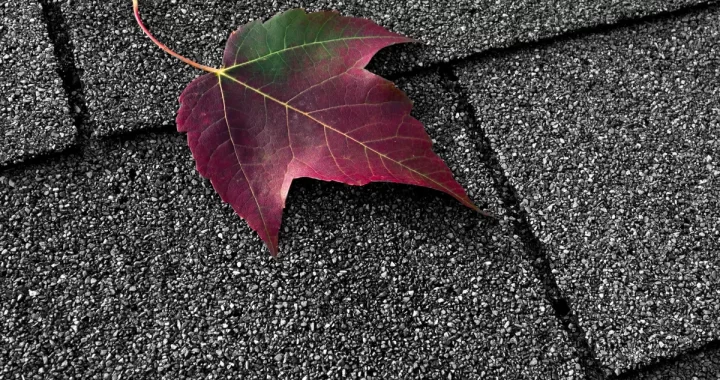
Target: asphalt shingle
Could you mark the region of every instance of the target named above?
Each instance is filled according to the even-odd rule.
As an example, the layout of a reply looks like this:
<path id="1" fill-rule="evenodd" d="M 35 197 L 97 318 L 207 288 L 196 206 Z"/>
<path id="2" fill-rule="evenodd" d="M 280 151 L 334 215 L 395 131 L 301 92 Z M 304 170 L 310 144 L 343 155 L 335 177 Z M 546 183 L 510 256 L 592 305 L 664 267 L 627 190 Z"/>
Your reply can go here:
<path id="1" fill-rule="evenodd" d="M 17 2 L 5 1 L 0 3 L 0 75 L 0 145 L 0 166 L 19 161 L 44 152 L 63 150 L 74 142 L 76 131 L 68 111 L 68 102 L 56 70 L 57 64 L 42 16 L 40 4 L 33 2 Z"/>
<path id="2" fill-rule="evenodd" d="M 570 301 L 600 362 L 617 373 L 662 357 L 672 357 L 718 337 L 720 332 L 720 213 L 720 37 L 720 10 L 716 7 L 706 11 L 545 46 L 497 55 L 457 69 L 476 109 L 479 122 L 497 152 L 504 171 L 518 192 L 538 238 L 546 245 L 559 287 Z"/>
<path id="3" fill-rule="evenodd" d="M 421 65 L 457 58 L 493 47 L 506 46 L 518 41 L 529 41 L 558 34 L 565 31 L 678 8 L 703 2 L 699 0 L 635 0 L 618 2 L 614 0 L 564 0 L 555 2 L 450 0 L 408 2 L 390 1 L 282 1 L 258 0 L 249 2 L 191 1 L 157 1 L 141 1 L 141 13 L 158 38 L 179 52 L 199 62 L 213 66 L 218 66 L 226 38 L 231 31 L 252 19 L 265 19 L 281 11 L 302 6 L 309 10 L 336 9 L 347 15 L 370 18 L 393 30 L 423 41 L 427 46 L 405 46 L 391 48 L 381 53 L 372 66 L 380 73 L 398 72 Z M 177 107 L 177 98 L 186 84 L 199 73 L 163 53 L 146 38 L 135 24 L 129 0 L 83 0 L 63 3 L 62 9 L 70 25 L 77 64 L 82 71 L 89 111 L 100 136 L 124 131 L 172 124 Z"/>
<path id="4" fill-rule="evenodd" d="M 699 380 L 710 379 L 720 379 L 720 349 L 716 346 L 700 352 L 684 355 L 676 360 L 672 360 L 668 363 L 659 364 L 650 369 L 641 372 L 628 377 L 626 379 L 635 380 L 654 380 L 677 379 Z"/>
<path id="5" fill-rule="evenodd" d="M 0 303 L 2 319 L 0 323 L 0 378 L 68 375 L 86 379 L 95 376 L 193 378 L 253 375 L 274 378 L 492 378 L 583 378 L 581 369 L 530 265 L 523 258 L 520 243 L 506 223 L 493 224 L 439 192 L 406 186 L 378 184 L 360 188 L 308 180 L 296 182 L 290 192 L 281 237 L 282 260 L 272 260 L 256 236 L 196 173 L 183 136 L 175 134 L 148 135 L 130 140 L 92 140 L 83 158 L 75 157 L 4 172 L 0 178 Z M 465 128 L 469 116 L 458 112 L 458 95 L 448 92 L 434 74 L 401 82 L 416 102 L 416 113 L 437 143 L 437 149 L 475 199 L 496 213 L 503 214 Z"/>

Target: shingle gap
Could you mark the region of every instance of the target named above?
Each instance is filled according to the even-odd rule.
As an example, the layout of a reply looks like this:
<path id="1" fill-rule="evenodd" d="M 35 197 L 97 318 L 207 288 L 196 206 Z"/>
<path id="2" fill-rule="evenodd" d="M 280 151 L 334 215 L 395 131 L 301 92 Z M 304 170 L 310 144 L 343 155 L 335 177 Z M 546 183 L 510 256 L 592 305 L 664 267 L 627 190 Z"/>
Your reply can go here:
<path id="1" fill-rule="evenodd" d="M 720 0 L 710 0 L 708 1 L 686 6 L 675 10 L 659 12 L 650 15 L 623 19 L 610 23 L 605 23 L 592 26 L 578 28 L 556 35 L 531 41 L 519 41 L 508 46 L 492 48 L 447 62 L 438 62 L 424 66 L 418 66 L 406 71 L 396 72 L 385 77 L 392 81 L 404 77 L 409 77 L 439 70 L 444 71 L 449 70 L 454 66 L 481 60 L 487 57 L 510 54 L 523 50 L 532 49 L 538 49 L 558 43 L 570 40 L 577 39 L 596 34 L 605 34 L 617 30 L 648 23 L 652 23 L 673 18 L 679 18 L 689 15 L 702 13 L 720 6 Z"/>
<path id="2" fill-rule="evenodd" d="M 62 81 L 62 85 L 68 99 L 70 116 L 73 118 L 75 126 L 78 132 L 75 144 L 82 148 L 86 139 L 92 134 L 92 129 L 87 125 L 88 113 L 83 85 L 80 73 L 76 65 L 73 44 L 71 40 L 68 25 L 62 12 L 60 4 L 52 0 L 38 0 L 42 9 L 43 20 L 47 28 L 48 34 L 54 49 L 54 53 L 58 62 L 57 71 Z"/>
<path id="3" fill-rule="evenodd" d="M 609 380 L 646 379 L 661 379 L 669 373 L 682 378 L 680 370 L 672 367 L 692 367 L 691 362 L 696 362 L 702 356 L 708 355 L 720 357 L 720 340 L 714 340 L 696 349 L 687 352 L 675 357 L 661 359 L 654 363 L 640 368 L 628 371 L 620 375 L 614 375 L 608 378 Z M 693 378 L 698 373 L 688 373 L 686 378 Z M 706 370 L 712 371 L 712 368 L 698 368 Z M 699 364 L 700 367 L 705 367 L 705 364 Z M 696 368 L 688 368 L 692 371 Z"/>
<path id="4" fill-rule="evenodd" d="M 545 297 L 552 306 L 556 317 L 568 335 L 569 340 L 574 344 L 579 356 L 580 363 L 586 375 L 589 380 L 603 379 L 610 375 L 610 369 L 602 369 L 593 350 L 587 339 L 584 331 L 578 322 L 578 317 L 573 311 L 568 301 L 564 298 L 553 274 L 543 243 L 533 234 L 527 213 L 521 206 L 516 190 L 503 171 L 496 153 L 493 149 L 489 139 L 478 125 L 476 111 L 469 101 L 466 91 L 459 83 L 459 78 L 449 66 L 444 66 L 439 70 L 444 79 L 446 84 L 451 85 L 451 90 L 457 92 L 460 97 L 459 110 L 470 115 L 470 126 L 467 132 L 472 136 L 471 140 L 475 141 L 483 158 L 483 163 L 491 174 L 495 189 L 513 222 L 514 233 L 519 236 L 525 248 L 526 260 L 533 266 L 545 292 Z"/>

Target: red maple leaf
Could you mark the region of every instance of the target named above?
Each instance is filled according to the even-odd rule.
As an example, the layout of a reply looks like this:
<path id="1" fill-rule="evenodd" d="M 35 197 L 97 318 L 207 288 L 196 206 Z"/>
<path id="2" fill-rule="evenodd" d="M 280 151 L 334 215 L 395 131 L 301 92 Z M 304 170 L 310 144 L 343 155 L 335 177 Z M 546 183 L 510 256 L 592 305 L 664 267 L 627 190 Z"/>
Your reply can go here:
<path id="1" fill-rule="evenodd" d="M 173 52 L 150 34 L 140 20 L 137 4 L 134 0 L 135 15 L 143 31 L 164 50 L 187 63 L 208 72 L 190 83 L 180 97 L 181 106 L 177 118 L 178 131 L 187 133 L 188 142 L 200 174 L 209 179 L 217 192 L 260 236 L 274 257 L 278 252 L 278 237 L 285 201 L 293 179 L 306 177 L 360 186 L 372 182 L 394 182 L 428 187 L 445 192 L 472 209 L 479 211 L 453 177 L 448 167 L 431 149 L 431 141 L 420 122 L 409 115 L 413 102 L 391 82 L 363 69 L 379 50 L 390 45 L 413 40 L 388 31 L 369 20 L 341 16 L 334 12 L 307 13 L 299 8 L 279 14 L 264 23 L 257 21 L 244 25 L 231 35 L 225 49 L 222 68 L 216 69 L 198 64 Z"/>

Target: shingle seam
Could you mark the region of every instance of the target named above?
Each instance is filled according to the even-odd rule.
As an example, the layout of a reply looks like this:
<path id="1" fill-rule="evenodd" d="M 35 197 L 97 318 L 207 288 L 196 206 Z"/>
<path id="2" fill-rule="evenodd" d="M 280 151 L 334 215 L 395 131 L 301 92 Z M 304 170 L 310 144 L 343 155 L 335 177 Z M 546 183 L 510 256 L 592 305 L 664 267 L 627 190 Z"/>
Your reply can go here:
<path id="1" fill-rule="evenodd" d="M 714 340 L 703 345 L 697 348 L 674 357 L 666 358 L 662 358 L 651 364 L 646 365 L 639 368 L 627 371 L 619 375 L 614 375 L 608 378 L 608 380 L 626 380 L 638 378 L 642 375 L 651 376 L 655 375 L 659 379 L 663 374 L 665 367 L 672 366 L 679 363 L 690 361 L 701 355 L 720 351 L 720 340 Z"/>
<path id="2" fill-rule="evenodd" d="M 656 21 L 672 17 L 679 17 L 692 13 L 699 12 L 720 4 L 720 0 L 708 0 L 673 10 L 658 12 L 645 16 L 622 18 L 609 23 L 602 23 L 570 30 L 550 37 L 531 40 L 524 40 L 520 38 L 508 41 L 504 44 L 446 62 L 438 62 L 420 67 L 390 73 L 386 78 L 393 80 L 403 77 L 411 77 L 457 65 L 478 60 L 501 53 L 511 53 L 518 50 L 530 48 L 540 48 L 558 42 L 599 33 L 605 33 L 613 30 L 644 23 Z M 56 54 L 60 63 L 64 87 L 69 90 L 68 97 L 72 104 L 70 108 L 74 116 L 81 116 L 80 123 L 75 122 L 78 127 L 78 144 L 83 145 L 86 138 L 94 132 L 89 122 L 83 88 L 83 84 L 80 79 L 80 71 L 75 65 L 72 43 L 69 38 L 69 31 L 59 5 L 52 0 L 37 0 L 42 5 L 44 13 L 63 22 L 47 22 L 49 31 L 56 49 Z M 113 137 L 123 135 L 126 131 L 119 131 L 108 136 Z M 174 125 L 174 121 L 167 120 L 168 125 Z M 149 125 L 153 130 L 155 125 Z M 65 67 L 66 62 L 71 65 Z"/>
<path id="3" fill-rule="evenodd" d="M 503 171 L 497 154 L 493 149 L 489 138 L 477 123 L 477 115 L 469 100 L 466 90 L 460 85 L 458 77 L 452 69 L 446 66 L 439 70 L 445 84 L 449 90 L 458 94 L 459 98 L 458 110 L 469 116 L 468 132 L 482 159 L 482 163 L 490 174 L 495 189 L 501 202 L 507 211 L 515 234 L 521 239 L 524 249 L 525 258 L 535 270 L 535 274 L 542 284 L 545 297 L 552 307 L 555 315 L 577 352 L 578 358 L 587 379 L 592 380 L 606 378 L 610 373 L 610 368 L 602 368 L 579 322 L 576 314 L 568 301 L 563 295 L 553 274 L 549 259 L 544 244 L 535 236 L 530 225 L 528 213 L 521 206 L 517 191 Z"/>
<path id="4" fill-rule="evenodd" d="M 43 20 L 47 28 L 48 34 L 54 49 L 54 54 L 58 63 L 57 72 L 62 81 L 62 86 L 66 94 L 68 101 L 70 115 L 77 130 L 75 145 L 82 149 L 91 134 L 92 130 L 86 121 L 88 120 L 88 110 L 86 105 L 84 88 L 80 73 L 76 65 L 73 45 L 67 23 L 61 9 L 60 4 L 51 0 L 37 0 L 42 7 Z"/>
<path id="5" fill-rule="evenodd" d="M 57 61 L 56 70 L 62 81 L 62 85 L 69 108 L 69 113 L 77 132 L 74 137 L 72 142 L 60 150 L 47 150 L 19 160 L 0 163 L 0 173 L 34 166 L 51 159 L 82 154 L 82 148 L 84 144 L 85 135 L 82 128 L 87 112 L 85 105 L 80 76 L 75 66 L 73 50 L 69 37 L 64 18 L 61 13 L 59 4 L 55 4 L 50 0 L 37 0 L 42 10 L 42 21 L 46 26 L 49 39 L 53 47 L 53 53 Z"/>
<path id="6" fill-rule="evenodd" d="M 391 73 L 385 77 L 392 81 L 404 77 L 410 77 L 440 70 L 446 70 L 455 66 L 483 60 L 488 57 L 510 54 L 523 50 L 534 49 L 540 49 L 561 42 L 578 39 L 597 34 L 605 34 L 617 30 L 644 24 L 657 22 L 669 19 L 674 19 L 703 12 L 720 6 L 720 0 L 708 0 L 672 10 L 654 13 L 649 15 L 620 19 L 611 23 L 602 23 L 570 30 L 549 37 L 532 40 L 523 40 L 515 39 L 503 45 L 489 48 L 479 52 L 445 62 L 437 62 L 403 71 Z"/>

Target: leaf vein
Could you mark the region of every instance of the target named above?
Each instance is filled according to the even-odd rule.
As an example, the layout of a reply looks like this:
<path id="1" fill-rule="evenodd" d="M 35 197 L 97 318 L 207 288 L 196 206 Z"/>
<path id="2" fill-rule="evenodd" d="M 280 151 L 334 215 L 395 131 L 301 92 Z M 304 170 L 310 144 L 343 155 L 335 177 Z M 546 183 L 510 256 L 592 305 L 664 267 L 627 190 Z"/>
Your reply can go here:
<path id="1" fill-rule="evenodd" d="M 360 141 L 345 134 L 333 127 L 323 122 L 306 112 L 294 107 L 255 88 L 227 74 L 226 72 L 221 71 L 217 73 L 218 77 L 223 76 L 245 87 L 250 90 L 255 92 L 289 108 L 305 116 L 319 124 L 325 128 L 335 131 L 337 133 L 345 135 L 362 146 L 367 146 Z M 454 196 L 459 200 L 465 198 L 452 189 L 430 177 L 427 176 L 413 169 L 400 164 L 396 161 L 374 149 L 368 147 L 369 150 L 381 157 L 381 159 L 387 159 L 393 162 L 418 176 L 422 177 L 435 184 L 439 188 Z M 462 201 L 465 204 L 474 209 L 477 207 L 466 201 Z M 398 179 L 394 175 L 393 176 L 397 181 Z"/>

